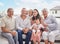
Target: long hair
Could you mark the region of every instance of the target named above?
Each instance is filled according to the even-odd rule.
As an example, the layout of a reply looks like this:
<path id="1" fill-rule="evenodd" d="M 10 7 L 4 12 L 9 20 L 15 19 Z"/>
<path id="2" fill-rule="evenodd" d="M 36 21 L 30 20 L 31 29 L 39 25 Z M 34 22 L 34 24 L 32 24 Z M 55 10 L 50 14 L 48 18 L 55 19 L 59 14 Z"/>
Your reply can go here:
<path id="1" fill-rule="evenodd" d="M 34 17 L 33 15 L 32 20 L 37 20 L 35 19 L 40 18 L 40 15 L 37 9 L 33 9 L 36 10 L 38 12 L 37 16 Z"/>

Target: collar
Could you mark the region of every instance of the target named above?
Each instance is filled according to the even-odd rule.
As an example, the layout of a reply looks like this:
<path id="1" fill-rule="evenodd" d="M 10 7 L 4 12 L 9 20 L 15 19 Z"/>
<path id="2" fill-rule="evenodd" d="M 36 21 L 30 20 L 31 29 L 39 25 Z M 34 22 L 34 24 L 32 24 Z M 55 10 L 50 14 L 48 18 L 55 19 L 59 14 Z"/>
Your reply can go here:
<path id="1" fill-rule="evenodd" d="M 14 16 L 10 17 L 8 15 L 6 16 L 8 19 L 12 19 L 13 17 Z"/>

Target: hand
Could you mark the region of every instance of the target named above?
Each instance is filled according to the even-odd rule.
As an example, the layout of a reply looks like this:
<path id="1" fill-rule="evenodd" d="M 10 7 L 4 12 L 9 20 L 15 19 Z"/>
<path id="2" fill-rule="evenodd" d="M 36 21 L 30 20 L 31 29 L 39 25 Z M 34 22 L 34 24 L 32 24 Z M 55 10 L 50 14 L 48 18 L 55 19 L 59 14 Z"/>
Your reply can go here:
<path id="1" fill-rule="evenodd" d="M 25 28 L 21 31 L 25 32 Z"/>
<path id="2" fill-rule="evenodd" d="M 37 29 L 37 26 L 33 26 L 33 29 Z"/>
<path id="3" fill-rule="evenodd" d="M 47 27 L 49 25 L 46 23 L 44 23 L 44 26 Z"/>
<path id="4" fill-rule="evenodd" d="M 24 33 L 26 33 L 30 30 L 27 28 L 26 28 L 24 29 Z"/>
<path id="5" fill-rule="evenodd" d="M 44 30 L 45 31 L 47 32 L 48 31 L 45 27 Z"/>
<path id="6" fill-rule="evenodd" d="M 10 33 L 14 36 L 17 34 L 15 33 L 17 32 L 13 31 Z"/>
<path id="7" fill-rule="evenodd" d="M 42 20 L 41 19 L 41 24 L 43 24 L 45 28 L 46 27 L 49 25 L 46 23 Z"/>

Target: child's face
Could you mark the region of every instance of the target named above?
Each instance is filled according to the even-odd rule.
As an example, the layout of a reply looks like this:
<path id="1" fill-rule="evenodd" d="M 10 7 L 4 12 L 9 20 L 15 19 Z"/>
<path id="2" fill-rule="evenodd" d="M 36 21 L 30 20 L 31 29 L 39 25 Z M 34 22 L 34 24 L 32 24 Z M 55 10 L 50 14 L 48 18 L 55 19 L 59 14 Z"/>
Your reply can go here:
<path id="1" fill-rule="evenodd" d="M 40 20 L 39 19 L 35 20 L 37 25 L 38 24 L 40 23 Z"/>

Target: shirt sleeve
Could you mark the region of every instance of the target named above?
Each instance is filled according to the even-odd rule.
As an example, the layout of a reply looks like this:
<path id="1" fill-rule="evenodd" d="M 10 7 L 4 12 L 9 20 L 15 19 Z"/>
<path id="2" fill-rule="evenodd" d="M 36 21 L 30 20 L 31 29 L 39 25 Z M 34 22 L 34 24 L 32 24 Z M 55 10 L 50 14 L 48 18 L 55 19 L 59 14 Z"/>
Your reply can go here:
<path id="1" fill-rule="evenodd" d="M 18 19 L 14 20 L 16 21 L 16 28 L 22 30 L 23 29 L 20 25 L 20 23 Z"/>
<path id="2" fill-rule="evenodd" d="M 28 22 L 26 26 L 30 29 L 31 27 L 31 21 L 29 19 Z"/>
<path id="3" fill-rule="evenodd" d="M 2 17 L 1 23 L 1 27 L 5 27 L 5 22 L 3 18 Z"/>
<path id="4" fill-rule="evenodd" d="M 51 19 L 52 23 L 47 25 L 49 26 L 48 27 L 52 29 L 56 29 L 57 27 L 57 22 L 55 17 L 51 16 Z"/>

